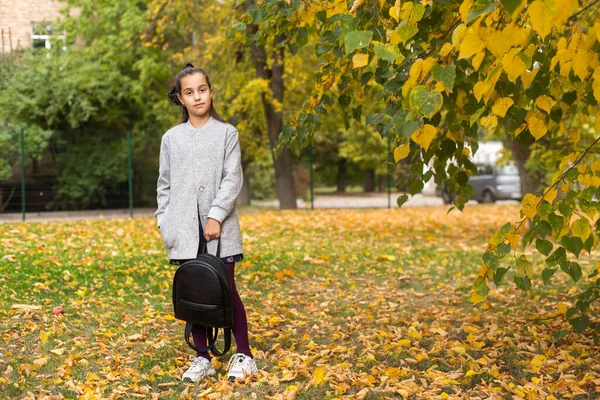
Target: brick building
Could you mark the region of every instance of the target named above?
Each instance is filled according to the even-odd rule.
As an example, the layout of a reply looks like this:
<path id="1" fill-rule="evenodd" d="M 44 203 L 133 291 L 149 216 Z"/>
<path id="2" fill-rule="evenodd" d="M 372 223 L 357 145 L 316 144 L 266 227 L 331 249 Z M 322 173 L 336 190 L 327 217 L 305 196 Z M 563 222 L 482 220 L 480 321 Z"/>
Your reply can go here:
<path id="1" fill-rule="evenodd" d="M 62 32 L 56 32 L 51 23 L 61 18 L 60 10 L 64 7 L 64 3 L 54 0 L 0 0 L 0 25 L 1 47 L 2 53 L 9 53 L 18 49 L 34 47 L 44 47 L 49 48 L 63 41 L 63 37 Z"/>

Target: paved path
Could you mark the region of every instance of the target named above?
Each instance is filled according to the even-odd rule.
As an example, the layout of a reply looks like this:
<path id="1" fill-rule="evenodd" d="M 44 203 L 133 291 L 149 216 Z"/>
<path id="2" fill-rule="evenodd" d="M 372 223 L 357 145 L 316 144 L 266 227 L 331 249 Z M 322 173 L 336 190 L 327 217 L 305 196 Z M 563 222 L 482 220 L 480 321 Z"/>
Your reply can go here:
<path id="1" fill-rule="evenodd" d="M 388 193 L 371 193 L 369 194 L 327 195 L 315 195 L 314 207 L 318 209 L 335 208 L 388 208 Z M 129 218 L 129 209 L 111 209 L 106 210 L 64 211 L 34 212 L 26 213 L 26 220 L 30 222 L 61 220 L 104 219 Z M 427 206 L 438 206 L 444 204 L 440 198 L 430 195 L 416 194 L 402 207 Z M 276 200 L 271 201 L 252 201 L 252 208 L 241 207 L 240 212 L 251 212 L 263 208 L 278 208 L 280 203 Z M 0 223 L 13 222 L 20 222 L 22 218 L 22 213 L 0 213 Z M 152 217 L 155 210 L 154 208 L 135 208 L 133 218 Z M 307 209 L 311 207 L 311 203 L 298 199 L 297 206 L 301 209 Z M 390 201 L 392 208 L 396 207 L 396 199 L 402 193 L 392 193 Z M 472 201 L 468 203 L 476 203 Z"/>

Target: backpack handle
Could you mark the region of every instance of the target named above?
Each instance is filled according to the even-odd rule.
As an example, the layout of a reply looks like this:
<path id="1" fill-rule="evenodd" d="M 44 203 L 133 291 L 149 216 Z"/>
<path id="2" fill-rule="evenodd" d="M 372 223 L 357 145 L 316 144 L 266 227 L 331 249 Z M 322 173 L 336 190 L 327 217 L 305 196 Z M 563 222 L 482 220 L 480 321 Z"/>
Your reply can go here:
<path id="1" fill-rule="evenodd" d="M 203 245 L 200 253 L 208 253 L 208 248 L 207 250 L 208 243 L 205 239 L 203 241 L 202 239 Z M 218 240 L 216 257 L 220 258 L 220 238 L 219 236 Z"/>
<path id="2" fill-rule="evenodd" d="M 217 350 L 216 346 L 215 346 L 218 335 L 218 328 L 206 327 L 207 331 L 208 346 L 205 348 L 200 348 L 195 346 L 190 339 L 193 323 L 187 321 L 184 332 L 185 339 L 187 343 L 190 347 L 198 352 L 203 353 L 207 353 L 210 351 L 214 355 L 218 357 L 223 355 L 227 353 L 230 349 L 231 343 L 231 328 L 224 328 L 224 348 L 222 352 Z"/>

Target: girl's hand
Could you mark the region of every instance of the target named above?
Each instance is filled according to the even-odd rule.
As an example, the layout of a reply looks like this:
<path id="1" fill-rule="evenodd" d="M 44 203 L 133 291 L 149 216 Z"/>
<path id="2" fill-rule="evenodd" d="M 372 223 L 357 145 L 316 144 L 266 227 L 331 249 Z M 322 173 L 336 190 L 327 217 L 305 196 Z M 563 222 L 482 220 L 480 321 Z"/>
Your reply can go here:
<path id="1" fill-rule="evenodd" d="M 214 219 L 210 218 L 209 218 L 204 229 L 204 238 L 205 238 L 207 242 L 220 237 L 221 226 L 220 222 Z"/>

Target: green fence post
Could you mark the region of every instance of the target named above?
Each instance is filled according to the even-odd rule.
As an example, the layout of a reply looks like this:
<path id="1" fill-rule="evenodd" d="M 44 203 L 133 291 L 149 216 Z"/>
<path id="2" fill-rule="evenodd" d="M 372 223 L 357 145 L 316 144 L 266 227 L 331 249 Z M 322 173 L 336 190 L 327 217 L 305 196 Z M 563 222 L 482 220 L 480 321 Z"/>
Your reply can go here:
<path id="1" fill-rule="evenodd" d="M 25 180 L 25 158 L 24 135 L 24 128 L 21 128 L 20 132 L 21 162 L 21 196 L 22 216 L 22 220 L 25 221 L 26 219 L 26 208 L 25 187 L 26 189 Z"/>
<path id="2" fill-rule="evenodd" d="M 387 155 L 388 173 L 387 179 L 388 201 L 388 208 L 391 208 L 391 189 L 392 171 L 391 156 L 390 158 L 391 152 L 391 138 L 388 132 L 388 151 Z"/>
<path id="3" fill-rule="evenodd" d="M 310 186 L 311 206 L 311 210 L 315 209 L 314 208 L 314 176 L 313 171 L 314 167 L 313 152 L 312 140 L 310 143 L 309 149 L 310 165 Z"/>
<path id="4" fill-rule="evenodd" d="M 131 133 L 130 129 L 127 132 L 128 158 L 128 180 L 129 204 L 130 218 L 133 218 L 133 179 L 132 156 Z"/>

